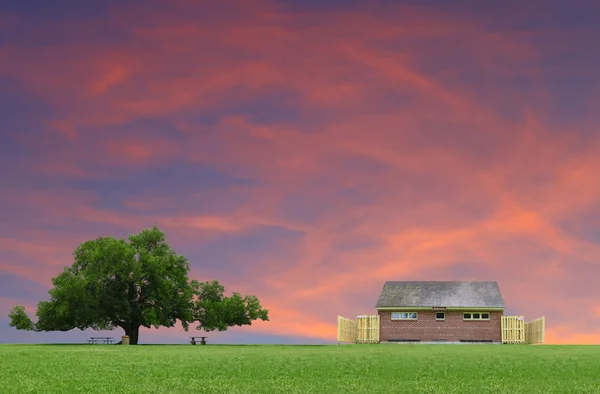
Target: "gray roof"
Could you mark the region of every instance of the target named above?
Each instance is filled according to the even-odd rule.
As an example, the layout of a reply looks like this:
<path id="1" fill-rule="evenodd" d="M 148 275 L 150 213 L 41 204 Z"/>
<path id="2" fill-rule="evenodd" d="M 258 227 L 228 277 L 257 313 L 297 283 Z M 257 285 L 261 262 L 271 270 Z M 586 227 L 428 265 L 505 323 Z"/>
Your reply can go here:
<path id="1" fill-rule="evenodd" d="M 384 284 L 376 308 L 387 307 L 444 307 L 505 308 L 504 302 L 497 282 L 488 281 L 484 282 L 438 281 L 389 281 Z"/>

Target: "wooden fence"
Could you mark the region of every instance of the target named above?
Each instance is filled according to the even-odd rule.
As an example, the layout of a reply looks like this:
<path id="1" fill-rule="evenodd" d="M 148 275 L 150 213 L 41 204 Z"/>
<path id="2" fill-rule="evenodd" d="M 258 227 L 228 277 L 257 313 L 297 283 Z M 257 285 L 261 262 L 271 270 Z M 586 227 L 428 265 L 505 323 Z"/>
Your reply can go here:
<path id="1" fill-rule="evenodd" d="M 343 342 L 348 343 L 379 343 L 380 324 L 379 315 L 368 315 L 358 316 L 356 321 L 338 315 L 338 324 L 337 322 L 338 331 L 337 340 L 338 344 Z"/>
<path id="2" fill-rule="evenodd" d="M 520 344 L 525 343 L 525 324 L 523 316 L 501 316 L 501 322 L 502 344 Z"/>
<path id="3" fill-rule="evenodd" d="M 337 326 L 338 330 L 337 339 L 338 344 L 341 342 L 352 343 L 356 343 L 356 322 L 354 321 L 338 315 L 337 320 Z"/>
<path id="4" fill-rule="evenodd" d="M 525 322 L 525 336 L 527 344 L 544 344 L 545 334 L 545 315 L 539 318 L 529 322 Z"/>
<path id="5" fill-rule="evenodd" d="M 379 338 L 380 324 L 379 315 L 365 315 L 363 316 L 358 316 L 356 325 L 357 327 L 357 343 L 379 343 Z"/>
<path id="6" fill-rule="evenodd" d="M 502 343 L 509 344 L 540 344 L 544 343 L 545 329 L 545 316 L 526 323 L 523 316 L 501 316 Z"/>
<path id="7" fill-rule="evenodd" d="M 526 323 L 523 316 L 501 316 L 501 339 L 503 344 L 540 344 L 544 343 L 545 329 L 545 316 Z M 356 321 L 338 315 L 337 324 L 338 331 L 337 338 L 337 343 L 379 343 L 380 339 L 380 322 L 379 315 L 368 315 L 358 316 Z"/>

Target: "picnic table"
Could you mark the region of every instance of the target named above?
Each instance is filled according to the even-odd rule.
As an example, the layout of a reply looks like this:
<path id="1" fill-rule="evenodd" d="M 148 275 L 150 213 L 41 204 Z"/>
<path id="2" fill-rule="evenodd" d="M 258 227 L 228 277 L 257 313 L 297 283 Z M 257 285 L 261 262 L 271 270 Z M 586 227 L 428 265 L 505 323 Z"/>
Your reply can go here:
<path id="1" fill-rule="evenodd" d="M 204 336 L 199 337 L 195 336 L 197 337 L 190 337 L 191 339 L 190 343 L 193 345 L 196 345 L 196 338 L 201 338 L 200 344 L 202 345 L 206 345 L 206 338 L 208 337 Z"/>
<path id="2" fill-rule="evenodd" d="M 102 343 L 106 344 L 110 344 L 113 342 L 113 338 L 111 337 L 91 337 L 87 342 L 90 344 L 98 344 Z"/>

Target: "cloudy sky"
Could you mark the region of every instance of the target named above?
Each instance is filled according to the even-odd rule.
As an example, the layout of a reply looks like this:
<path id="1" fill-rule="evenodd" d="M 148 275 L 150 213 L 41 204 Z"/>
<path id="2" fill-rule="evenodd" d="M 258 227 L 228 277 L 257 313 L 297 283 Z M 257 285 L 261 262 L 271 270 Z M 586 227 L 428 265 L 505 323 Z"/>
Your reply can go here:
<path id="1" fill-rule="evenodd" d="M 72 252 L 78 243 L 101 236 L 125 237 L 157 223 L 174 249 L 191 260 L 190 276 L 199 280 L 218 279 L 229 291 L 256 294 L 270 313 L 271 321 L 210 335 L 214 343 L 333 343 L 336 337 L 336 316 L 372 313 L 385 280 L 498 280 L 510 315 L 547 316 L 547 343 L 600 343 L 600 50 L 600 7 L 595 1 L 454 1 L 266 0 L 240 1 L 150 0 L 5 0 L 0 7 L 0 342 L 67 342 L 84 340 L 90 333 L 23 333 L 8 327 L 7 313 L 17 302 L 34 311 L 38 301 L 47 299 L 52 277 L 72 262 Z M 140 342 L 185 342 L 187 335 L 180 328 L 143 331 Z"/>

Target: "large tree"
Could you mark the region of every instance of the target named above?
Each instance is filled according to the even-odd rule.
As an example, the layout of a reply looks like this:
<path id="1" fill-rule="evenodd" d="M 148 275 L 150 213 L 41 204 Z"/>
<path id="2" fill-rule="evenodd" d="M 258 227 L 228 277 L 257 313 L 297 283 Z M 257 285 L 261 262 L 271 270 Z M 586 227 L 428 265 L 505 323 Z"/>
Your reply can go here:
<path id="1" fill-rule="evenodd" d="M 9 314 L 11 326 L 21 330 L 44 331 L 68 331 L 76 328 L 81 329 L 110 330 L 120 327 L 130 338 L 130 344 L 138 344 L 140 327 L 173 327 L 178 319 L 186 331 L 193 322 L 199 323 L 196 329 L 208 331 L 218 330 L 222 331 L 231 326 L 250 325 L 255 319 L 268 320 L 268 310 L 262 308 L 258 299 L 251 295 L 243 297 L 235 291 L 231 297 L 224 297 L 224 288 L 216 281 L 202 283 L 188 278 L 189 264 L 186 258 L 175 253 L 167 243 L 163 232 L 156 227 L 129 236 L 129 242 L 111 237 L 102 237 L 82 243 L 75 250 L 73 264 L 52 280 L 54 286 L 49 292 L 51 300 L 39 302 L 36 314 L 39 320 L 34 324 L 21 305 L 16 305 Z"/>

